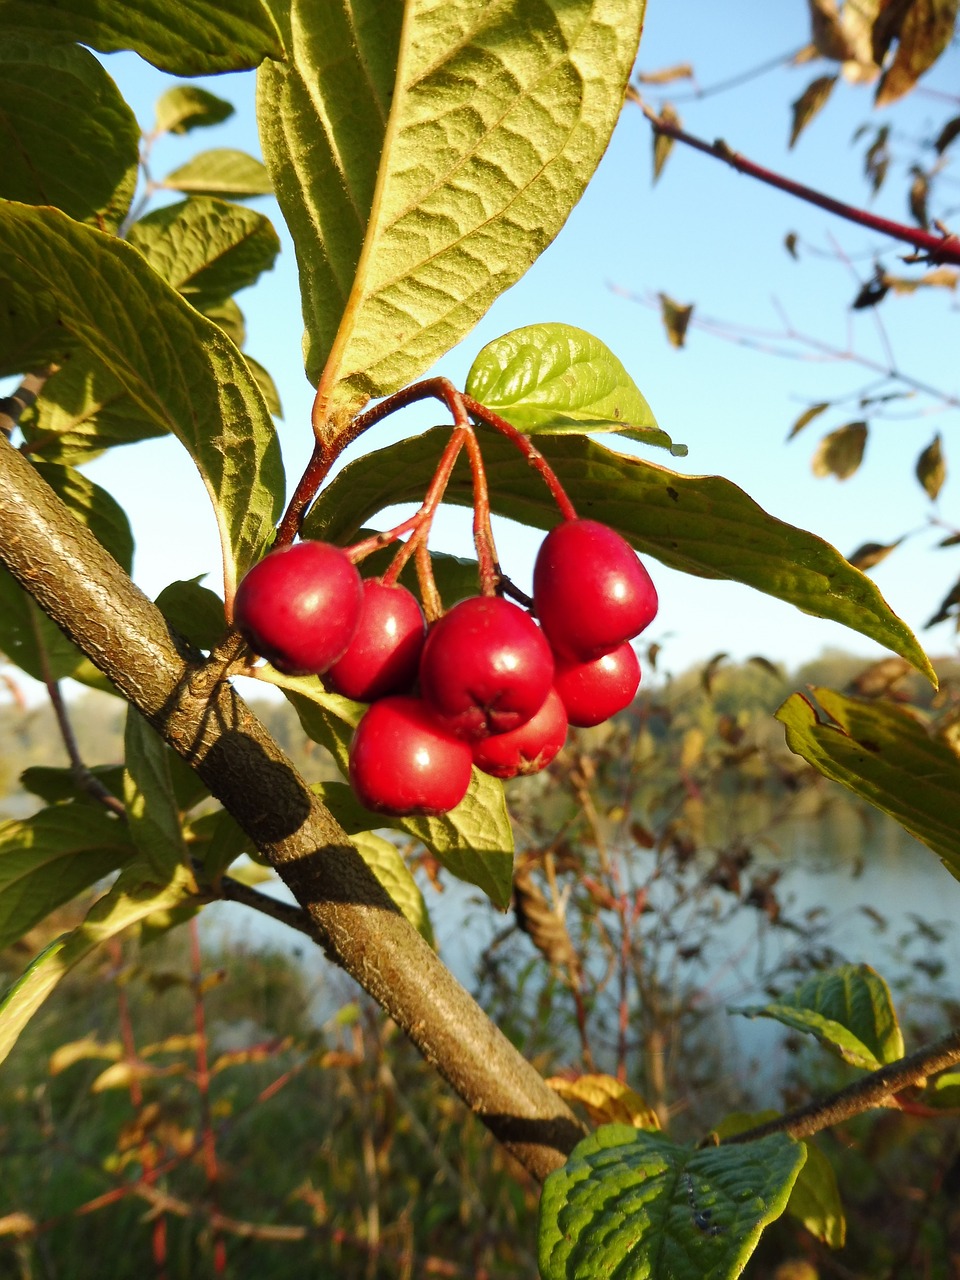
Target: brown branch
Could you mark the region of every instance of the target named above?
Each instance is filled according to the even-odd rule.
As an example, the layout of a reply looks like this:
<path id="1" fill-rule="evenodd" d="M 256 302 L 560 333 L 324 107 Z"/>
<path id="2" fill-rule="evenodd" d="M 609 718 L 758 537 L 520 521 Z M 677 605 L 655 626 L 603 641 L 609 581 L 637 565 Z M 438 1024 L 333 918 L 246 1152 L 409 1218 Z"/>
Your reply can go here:
<path id="1" fill-rule="evenodd" d="M 34 404 L 48 378 L 57 371 L 58 366 L 50 365 L 45 369 L 24 375 L 21 384 L 10 396 L 0 398 L 0 433 L 9 440 L 18 424 L 20 417 L 25 410 Z"/>
<path id="2" fill-rule="evenodd" d="M 960 236 L 953 234 L 938 235 L 872 214 L 865 210 L 842 202 L 754 163 L 719 139 L 711 143 L 688 133 L 677 124 L 659 116 L 646 105 L 636 90 L 628 86 L 626 98 L 638 105 L 656 133 L 670 138 L 722 161 L 741 173 L 753 178 L 853 223 L 911 245 L 930 263 L 960 265 Z"/>
<path id="3" fill-rule="evenodd" d="M 279 873 L 310 920 L 313 938 L 378 1002 L 520 1163 L 539 1179 L 561 1164 L 585 1131 L 572 1113 L 462 988 L 381 887 L 343 831 L 229 683 L 223 680 L 219 662 L 210 670 L 169 633 L 163 617 L 83 525 L 75 520 L 29 462 L 5 441 L 0 441 L 0 559 L 25 589 L 197 773 Z"/>
<path id="4" fill-rule="evenodd" d="M 724 1139 L 723 1143 L 742 1143 L 756 1140 L 774 1133 L 784 1132 L 797 1139 L 805 1138 L 885 1103 L 890 1097 L 911 1086 L 921 1084 L 929 1077 L 960 1063 L 960 1030 L 954 1030 L 933 1044 L 883 1067 L 824 1099 L 817 1100 L 773 1120 Z"/>

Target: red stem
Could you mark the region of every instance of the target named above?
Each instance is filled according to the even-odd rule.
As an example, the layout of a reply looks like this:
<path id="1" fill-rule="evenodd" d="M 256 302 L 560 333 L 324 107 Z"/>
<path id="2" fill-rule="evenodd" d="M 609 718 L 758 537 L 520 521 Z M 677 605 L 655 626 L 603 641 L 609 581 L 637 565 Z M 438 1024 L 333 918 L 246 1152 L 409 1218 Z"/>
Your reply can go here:
<path id="1" fill-rule="evenodd" d="M 210 1101 L 210 1077 L 202 981 L 202 961 L 197 918 L 193 916 L 189 923 L 191 966 L 191 980 L 194 997 L 194 1022 L 197 1040 L 196 1053 L 196 1083 L 200 1100 L 203 1162 L 213 1210 L 218 1212 L 218 1192 L 219 1174 Z M 227 1267 L 226 1245 L 223 1234 L 214 1228 L 212 1232 L 214 1259 L 214 1275 L 225 1274 Z"/>
<path id="2" fill-rule="evenodd" d="M 928 261 L 935 264 L 960 265 L 960 235 L 938 235 L 872 214 L 865 210 L 845 203 L 758 165 L 732 149 L 721 138 L 711 143 L 687 133 L 678 125 L 656 115 L 642 100 L 636 91 L 628 88 L 627 96 L 639 106 L 656 133 L 673 139 L 701 152 L 721 160 L 736 170 L 856 224 L 911 245 L 925 254 Z"/>
<path id="3" fill-rule="evenodd" d="M 521 451 L 546 484 L 564 519 L 570 520 L 577 519 L 577 514 L 559 479 L 545 458 L 526 436 L 511 425 L 508 421 L 465 393 L 461 396 L 463 403 L 473 417 L 506 437 Z"/>

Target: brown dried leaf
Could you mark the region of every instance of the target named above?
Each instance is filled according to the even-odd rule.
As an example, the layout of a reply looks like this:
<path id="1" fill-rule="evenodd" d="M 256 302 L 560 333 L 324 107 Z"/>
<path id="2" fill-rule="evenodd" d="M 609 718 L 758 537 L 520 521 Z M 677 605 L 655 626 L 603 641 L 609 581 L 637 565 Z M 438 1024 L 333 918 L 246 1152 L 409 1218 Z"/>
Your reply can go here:
<path id="1" fill-rule="evenodd" d="M 670 136 L 654 128 L 653 141 L 653 182 L 657 181 L 673 148 L 675 140 Z M 661 118 L 668 123 L 679 126 L 681 122 L 679 116 L 670 104 L 666 103 L 662 108 L 660 114 Z"/>
<path id="2" fill-rule="evenodd" d="M 789 232 L 784 239 L 784 246 L 787 251 L 794 260 L 798 260 L 799 256 L 797 247 L 799 238 L 796 232 Z"/>
<path id="3" fill-rule="evenodd" d="M 788 441 L 793 438 L 806 426 L 829 407 L 831 402 L 820 402 L 811 406 L 798 417 L 791 428 L 787 438 Z"/>
<path id="4" fill-rule="evenodd" d="M 946 462 L 943 454 L 941 436 L 938 432 L 932 441 L 921 453 L 916 464 L 916 477 L 932 502 L 936 500 L 946 478 Z"/>
<path id="5" fill-rule="evenodd" d="M 871 664 L 852 681 L 852 690 L 862 697 L 878 697 L 887 695 L 896 685 L 911 674 L 911 667 L 905 660 L 898 657 L 888 657 Z"/>
<path id="6" fill-rule="evenodd" d="M 873 276 L 863 284 L 851 305 L 851 309 L 859 310 L 877 306 L 887 294 L 889 287 L 882 269 L 878 265 Z"/>
<path id="7" fill-rule="evenodd" d="M 810 13 L 812 43 L 819 55 L 832 61 L 843 62 L 854 56 L 854 49 L 841 21 L 839 8 L 835 0 L 808 0 Z"/>
<path id="8" fill-rule="evenodd" d="M 704 690 L 708 695 L 712 693 L 714 682 L 718 671 L 723 662 L 727 659 L 728 655 L 726 652 L 719 652 L 712 656 L 703 669 L 701 673 L 701 684 Z"/>
<path id="9" fill-rule="evenodd" d="M 947 620 L 952 616 L 960 617 L 960 612 L 957 608 L 960 604 L 960 580 L 958 580 L 944 598 L 936 612 L 925 625 L 928 628 Z"/>
<path id="10" fill-rule="evenodd" d="M 947 536 L 937 544 L 938 548 L 943 548 L 960 545 L 960 533 Z"/>
<path id="11" fill-rule="evenodd" d="M 779 666 L 761 654 L 756 654 L 751 656 L 746 660 L 750 663 L 757 666 L 778 679 L 783 679 L 783 672 Z"/>
<path id="12" fill-rule="evenodd" d="M 897 294 L 909 294 L 925 287 L 941 287 L 955 290 L 960 280 L 960 271 L 946 266 L 936 268 L 917 278 L 896 277 L 884 274 L 884 283 Z"/>
<path id="13" fill-rule="evenodd" d="M 898 33 L 898 46 L 893 63 L 884 73 L 878 87 L 875 101 L 877 106 L 888 105 L 902 97 L 912 89 L 921 75 L 933 65 L 947 47 L 952 37 L 960 8 L 960 0 L 913 0 L 904 14 Z"/>
<path id="14" fill-rule="evenodd" d="M 579 958 L 568 933 L 562 913 L 550 904 L 526 867 L 521 869 L 514 875 L 514 910 L 519 928 L 528 935 L 535 946 L 551 965 L 569 970 L 572 975 L 579 971 Z"/>
<path id="15" fill-rule="evenodd" d="M 929 191 L 929 178 L 922 170 L 915 166 L 911 169 L 912 179 L 909 191 L 908 200 L 911 215 L 920 227 L 924 229 L 929 229 L 928 199 Z"/>
<path id="16" fill-rule="evenodd" d="M 899 539 L 891 544 L 881 544 L 873 542 L 862 544 L 848 559 L 851 564 L 862 571 L 866 571 L 883 561 L 900 543 L 903 539 Z"/>
<path id="17" fill-rule="evenodd" d="M 942 154 L 946 149 L 960 134 L 960 115 L 948 121 L 942 129 L 934 145 L 938 154 Z"/>
<path id="18" fill-rule="evenodd" d="M 0 1217 L 0 1236 L 11 1235 L 27 1235 L 33 1233 L 36 1229 L 36 1221 L 27 1213 L 20 1211 L 16 1211 Z"/>
<path id="19" fill-rule="evenodd" d="M 813 456 L 811 464 L 814 475 L 824 477 L 831 474 L 842 480 L 847 479 L 856 472 L 862 462 L 868 431 L 868 423 L 861 421 L 846 424 L 822 438 Z"/>
<path id="20" fill-rule="evenodd" d="M 585 1109 L 591 1121 L 597 1125 L 618 1123 L 631 1125 L 637 1129 L 659 1130 L 660 1126 L 656 1114 L 637 1093 L 610 1075 L 593 1074 L 580 1076 L 577 1080 L 568 1080 L 561 1077 L 548 1078 L 547 1083 L 564 1101 L 581 1104 Z"/>
<path id="21" fill-rule="evenodd" d="M 884 125 L 878 128 L 873 142 L 865 154 L 864 161 L 865 175 L 871 183 L 872 191 L 874 195 L 878 193 L 887 174 L 890 158 L 888 146 L 889 134 L 889 125 Z"/>
<path id="22" fill-rule="evenodd" d="M 678 349 L 682 348 L 685 344 L 685 335 L 694 310 L 694 304 L 684 305 L 678 303 L 662 292 L 658 294 L 661 305 L 661 316 L 671 345 Z"/>
<path id="23" fill-rule="evenodd" d="M 789 145 L 790 149 L 794 146 L 801 133 L 826 103 L 837 79 L 836 75 L 819 77 L 812 82 L 792 105 L 793 118 Z"/>
<path id="24" fill-rule="evenodd" d="M 638 83 L 646 85 L 661 85 L 674 82 L 678 80 L 688 80 L 694 78 L 694 71 L 692 63 L 681 63 L 655 71 L 638 73 L 635 78 Z"/>

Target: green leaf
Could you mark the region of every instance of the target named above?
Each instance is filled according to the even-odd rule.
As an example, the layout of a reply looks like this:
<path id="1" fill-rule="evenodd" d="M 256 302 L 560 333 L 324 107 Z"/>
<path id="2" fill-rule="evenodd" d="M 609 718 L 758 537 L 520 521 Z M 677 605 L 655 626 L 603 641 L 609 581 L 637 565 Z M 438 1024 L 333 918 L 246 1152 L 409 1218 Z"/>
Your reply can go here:
<path id="1" fill-rule="evenodd" d="M 173 85 L 159 96 L 156 106 L 156 122 L 154 130 L 154 136 L 166 133 L 185 134 L 196 128 L 213 126 L 224 121 L 233 115 L 235 110 L 232 104 L 197 86 L 186 84 Z"/>
<path id="2" fill-rule="evenodd" d="M 351 838 L 363 860 L 408 920 L 431 946 L 436 946 L 428 911 L 422 894 L 400 853 L 394 844 L 370 831 L 354 833 Z"/>
<path id="3" fill-rule="evenodd" d="M 414 379 L 468 332 L 500 294 L 522 275 L 559 231 L 598 164 L 620 112 L 640 33 L 644 0 L 514 0 L 490 7 L 463 0 L 441 6 L 413 0 L 402 10 L 359 0 L 349 17 L 335 5 L 293 0 L 289 62 L 265 64 L 260 77 L 259 115 L 266 161 L 297 248 L 307 329 L 306 369 L 328 408 L 355 408 L 370 396 L 387 394 Z"/>
<path id="4" fill-rule="evenodd" d="M 636 457 L 621 454 L 583 436 L 540 437 L 536 441 L 581 513 L 598 512 L 642 554 L 650 554 L 671 567 L 700 577 L 738 581 L 781 599 L 810 614 L 838 621 L 896 651 L 932 681 L 936 679 L 928 658 L 913 633 L 893 614 L 872 581 L 850 565 L 828 542 L 770 516 L 734 484 L 718 476 L 684 476 Z M 322 491 L 305 521 L 303 536 L 347 543 L 359 527 L 389 504 L 422 499 L 450 430 L 439 428 L 368 455 L 350 464 Z M 557 523 L 557 512 L 545 486 L 514 446 L 494 432 L 480 432 L 493 511 L 530 526 L 547 529 Z M 472 506 L 472 485 L 468 465 L 462 458 L 455 468 L 445 499 L 457 505 Z"/>
<path id="5" fill-rule="evenodd" d="M 200 310 L 223 302 L 234 293 L 255 283 L 262 272 L 271 269 L 280 247 L 278 235 L 268 219 L 255 211 L 218 199 L 197 197 L 153 211 L 131 226 L 128 237 L 129 243 L 139 250 L 158 274 Z"/>
<path id="6" fill-rule="evenodd" d="M 135 5 L 126 0 L 0 0 L 0 29 L 28 34 L 32 39 L 61 44 L 76 41 L 105 53 L 131 49 L 156 67 L 175 75 L 188 76 L 254 68 L 266 57 L 278 57 L 282 50 L 268 5 L 258 0 L 138 0 Z"/>
<path id="7" fill-rule="evenodd" d="M 44 809 L 27 819 L 0 824 L 0 950 L 12 944 L 53 911 L 133 857 L 135 851 L 124 823 L 104 808 L 72 803 Z"/>
<path id="8" fill-rule="evenodd" d="M 0 56 L 0 197 L 34 205 L 55 205 L 77 221 L 91 221 L 105 230 L 116 230 L 127 211 L 137 185 L 140 133 L 136 118 L 100 62 L 90 52 L 75 45 L 48 46 L 29 39 L 16 38 L 5 31 Z"/>
<path id="9" fill-rule="evenodd" d="M 753 1143 L 693 1150 L 676 1145 L 659 1134 L 622 1125 L 603 1126 L 575 1147 L 566 1164 L 546 1178 L 540 1206 L 539 1259 L 542 1280 L 596 1280 L 598 1276 L 643 1280 L 724 1280 L 740 1275 L 764 1228 L 782 1214 L 806 1155 L 805 1146 L 780 1133 Z"/>
<path id="10" fill-rule="evenodd" d="M 543 324 L 524 327 L 494 340 L 480 351 L 469 372 L 464 390 L 480 403 L 498 412 L 521 432 L 557 434 L 590 431 L 613 431 L 635 440 L 669 449 L 676 456 L 685 456 L 687 447 L 673 444 L 665 432 L 661 431 L 647 402 L 620 361 L 600 340 L 580 329 L 565 324 Z"/>
<path id="11" fill-rule="evenodd" d="M 818 402 L 809 407 L 795 420 L 787 437 L 788 440 L 792 439 L 807 425 L 826 410 L 831 407 L 831 402 Z"/>
<path id="12" fill-rule="evenodd" d="M 71 222 L 60 213 L 10 203 L 0 207 L 0 257 L 22 294 L 44 300 L 30 320 L 42 328 L 58 325 L 97 356 L 149 418 L 178 437 L 194 458 L 212 500 L 224 549 L 225 587 L 231 596 L 237 580 L 258 557 L 273 534 L 283 495 L 282 464 L 273 424 L 263 398 L 240 353 L 216 325 L 201 316 L 162 281 L 131 246 Z M 0 308 L 0 353 L 5 339 L 3 312 Z"/>
<path id="13" fill-rule="evenodd" d="M 943 454 L 941 434 L 938 432 L 930 444 L 921 452 L 916 465 L 916 477 L 931 501 L 936 501 L 946 477 L 946 462 Z"/>
<path id="14" fill-rule="evenodd" d="M 513 871 L 513 834 L 500 782 L 474 768 L 467 794 L 457 807 L 440 817 L 419 816 L 396 818 L 364 810 L 346 786 L 339 792 L 332 783 L 317 788 L 351 835 L 362 830 L 391 828 L 408 832 L 432 851 L 451 874 L 482 889 L 498 908 L 505 909 L 511 898 Z M 282 689 L 296 711 L 306 734 L 331 752 L 345 777 L 349 771 L 349 748 L 354 730 L 366 708 L 361 704 L 326 691 L 317 677 L 288 677 L 267 666 L 261 673 L 262 678 Z"/>
<path id="15" fill-rule="evenodd" d="M 102 808 L 101 802 L 82 787 L 72 769 L 67 767 L 39 766 L 30 766 L 20 774 L 20 783 L 24 790 L 39 797 L 48 805 L 70 802 L 92 804 Z M 112 793 L 117 796 L 121 793 L 123 784 L 123 767 L 119 765 L 92 766 L 88 772 Z"/>
<path id="16" fill-rule="evenodd" d="M 224 635 L 226 624 L 223 601 L 211 590 L 200 585 L 202 576 L 193 579 L 175 581 L 163 589 L 154 601 L 171 627 L 200 650 L 211 650 Z"/>
<path id="17" fill-rule="evenodd" d="M 164 188 L 180 191 L 186 194 L 208 196 L 245 197 L 272 194 L 272 186 L 268 172 L 262 162 L 242 151 L 222 148 L 205 151 L 191 158 L 188 162 L 167 174 L 159 185 Z"/>
<path id="18" fill-rule="evenodd" d="M 822 720 L 812 702 L 796 692 L 778 710 L 775 717 L 785 725 L 787 746 L 825 776 L 839 782 L 897 820 L 913 836 L 933 849 L 953 876 L 960 880 L 960 758 L 944 743 L 932 738 L 923 722 L 905 708 L 888 703 L 860 701 L 818 686 L 810 690 L 825 714 Z"/>
<path id="19" fill-rule="evenodd" d="M 255 359 L 245 354 L 244 358 L 249 370 L 257 382 L 269 410 L 273 416 L 282 419 L 283 415 L 282 406 L 277 388 L 271 374 Z"/>
<path id="20" fill-rule="evenodd" d="M 215 884 L 233 863 L 244 854 L 260 856 L 249 836 L 225 809 L 205 814 L 193 820 L 189 829 L 191 855 L 201 858 L 205 878 Z"/>
<path id="21" fill-rule="evenodd" d="M 193 880 L 185 868 L 179 868 L 174 879 L 162 886 L 146 880 L 143 864 L 134 863 L 121 873 L 111 890 L 95 903 L 80 926 L 56 939 L 36 957 L 25 972 L 0 1000 L 0 1063 L 6 1058 L 26 1024 L 66 973 L 101 944 L 158 911 L 171 910 L 187 901 L 196 892 Z"/>
<path id="22" fill-rule="evenodd" d="M 227 298 L 222 302 L 212 306 L 205 306 L 198 308 L 203 314 L 216 323 L 238 348 L 242 349 L 246 340 L 246 325 L 244 316 L 239 306 L 233 298 Z"/>
<path id="23" fill-rule="evenodd" d="M 945 1072 L 936 1078 L 932 1083 L 924 1096 L 924 1101 L 933 1106 L 954 1109 L 960 1109 L 960 1072 Z"/>
<path id="24" fill-rule="evenodd" d="M 126 512 L 109 493 L 76 469 L 56 463 L 38 462 L 36 466 L 37 471 L 56 493 L 78 521 L 87 527 L 128 574 L 132 571 L 134 542 Z"/>
<path id="25" fill-rule="evenodd" d="M 818 478 L 832 474 L 841 480 L 847 479 L 857 471 L 862 461 L 868 434 L 868 423 L 861 421 L 846 424 L 822 437 L 811 460 L 812 471 Z"/>
<path id="26" fill-rule="evenodd" d="M 872 1071 L 904 1055 L 903 1039 L 887 983 L 869 966 L 862 964 L 841 966 L 813 974 L 791 993 L 767 1005 L 742 1007 L 730 1010 L 751 1017 L 769 1017 L 799 1031 L 810 1033 L 852 1065 Z"/>
<path id="27" fill-rule="evenodd" d="M 85 660 L 83 654 L 39 608 L 6 569 L 0 567 L 0 650 L 18 667 L 38 681 L 60 680 L 71 676 Z"/>
<path id="28" fill-rule="evenodd" d="M 125 737 L 125 771 L 123 792 L 128 824 L 133 841 L 148 867 L 161 879 L 167 879 L 179 864 L 186 863 L 186 852 L 181 829 L 179 809 L 174 793 L 169 760 L 170 749 L 132 705 L 127 711 Z"/>

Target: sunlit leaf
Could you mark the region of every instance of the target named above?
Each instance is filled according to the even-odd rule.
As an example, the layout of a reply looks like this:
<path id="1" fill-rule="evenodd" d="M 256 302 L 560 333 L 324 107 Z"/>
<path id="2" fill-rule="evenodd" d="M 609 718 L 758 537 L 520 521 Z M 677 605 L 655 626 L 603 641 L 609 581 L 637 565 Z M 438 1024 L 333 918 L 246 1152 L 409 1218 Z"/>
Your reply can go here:
<path id="1" fill-rule="evenodd" d="M 661 307 L 661 318 L 669 341 L 672 346 L 680 350 L 685 344 L 686 332 L 694 310 L 694 304 L 683 305 L 676 302 L 667 295 L 661 291 L 658 295 Z"/>
<path id="2" fill-rule="evenodd" d="M 904 1043 L 888 985 L 869 965 L 862 964 L 843 966 L 816 972 L 793 991 L 767 1004 L 739 1007 L 732 1011 L 746 1016 L 771 1018 L 795 1030 L 814 1035 L 822 1044 L 836 1052 L 849 1064 L 873 1071 L 904 1056 Z"/>
<path id="3" fill-rule="evenodd" d="M 877 106 L 886 106 L 908 93 L 924 73 L 933 65 L 948 46 L 953 35 L 960 6 L 959 0 L 914 0 L 908 5 L 891 5 L 890 9 L 902 16 L 902 23 L 898 31 L 898 46 L 892 63 L 885 71 L 878 86 L 875 100 Z"/>
<path id="4" fill-rule="evenodd" d="M 221 148 L 202 152 L 166 175 L 159 184 L 163 187 L 192 195 L 219 196 L 238 198 L 269 194 L 273 191 L 269 175 L 263 163 L 243 151 Z"/>
<path id="5" fill-rule="evenodd" d="M 850 563 L 860 570 L 865 572 L 879 564 L 894 550 L 900 545 L 902 539 L 898 539 L 891 544 L 881 544 L 873 542 L 864 543 L 848 558 Z"/>
<path id="6" fill-rule="evenodd" d="M 638 84 L 649 85 L 663 85 L 669 83 L 674 83 L 679 80 L 692 79 L 694 75 L 694 69 L 692 63 L 684 62 L 654 71 L 638 72 L 634 78 Z"/>
<path id="7" fill-rule="evenodd" d="M 174 793 L 170 765 L 171 750 L 132 705 L 127 712 L 124 743 L 125 769 L 123 796 L 130 835 L 146 863 L 159 878 L 165 879 L 186 859 L 178 806 Z"/>
<path id="8" fill-rule="evenodd" d="M 154 133 L 158 135 L 165 133 L 185 134 L 196 128 L 213 126 L 224 121 L 233 115 L 235 110 L 232 104 L 200 87 L 188 84 L 177 84 L 162 93 L 156 102 L 156 121 Z"/>
<path id="9" fill-rule="evenodd" d="M 907 658 L 920 671 L 934 679 L 928 657 L 910 630 L 891 612 L 873 582 L 854 568 L 827 542 L 770 516 L 733 483 L 716 476 L 685 476 L 636 457 L 620 453 L 584 436 L 539 436 L 536 442 L 582 514 L 597 511 L 641 553 L 695 576 L 739 581 L 790 603 L 805 612 L 843 623 Z M 304 535 L 346 544 L 375 513 L 394 503 L 421 500 L 450 431 L 440 428 L 362 457 L 348 466 L 323 490 L 305 522 Z M 480 436 L 494 512 L 544 530 L 557 523 L 557 511 L 541 479 L 508 440 L 484 429 Z M 458 505 L 473 505 L 472 478 L 464 460 L 455 466 L 445 499 Z"/>
<path id="10" fill-rule="evenodd" d="M 806 426 L 817 417 L 830 407 L 830 402 L 820 402 L 811 406 L 798 417 L 793 424 L 787 438 L 788 440 L 793 438 Z"/>
<path id="11" fill-rule="evenodd" d="M 957 798 L 960 793 L 960 760 L 949 747 L 932 737 L 923 722 L 905 708 L 886 702 L 863 702 L 817 686 L 811 692 L 825 715 L 821 718 L 812 702 L 796 692 L 777 711 L 777 717 L 786 727 L 787 746 L 824 775 L 839 782 L 897 820 L 910 833 L 935 851 L 953 875 L 960 880 L 960 824 Z"/>
<path id="12" fill-rule="evenodd" d="M 675 143 L 674 137 L 654 127 L 653 132 L 653 177 L 654 183 L 658 180 Z M 682 123 L 676 111 L 668 102 L 661 106 L 659 113 L 659 118 L 669 124 L 678 126 Z"/>
<path id="13" fill-rule="evenodd" d="M 30 39 L 12 37 L 5 29 L 0 51 L 0 133 L 3 157 L 0 166 L 0 197 L 28 204 L 57 206 L 77 221 L 90 221 L 106 230 L 115 230 L 126 213 L 137 184 L 140 134 L 136 118 L 99 61 L 77 45 L 50 46 Z"/>
<path id="14" fill-rule="evenodd" d="M 837 76 L 820 76 L 812 82 L 792 105 L 792 124 L 788 147 L 793 148 L 801 133 L 825 105 L 836 82 Z"/>
<path id="15" fill-rule="evenodd" d="M 306 368 L 327 409 L 349 408 L 399 388 L 423 372 L 470 330 L 499 295 L 524 273 L 556 235 L 593 174 L 619 115 L 642 24 L 644 0 L 509 0 L 504 5 L 478 6 L 471 0 L 441 5 L 414 0 L 403 8 L 358 1 L 347 14 L 339 5 L 294 0 L 290 14 L 291 47 L 286 63 L 266 63 L 260 75 L 259 114 L 265 157 L 297 249 L 307 330 Z"/>
<path id="16" fill-rule="evenodd" d="M 937 138 L 934 145 L 938 154 L 941 155 L 947 148 L 960 134 L 960 116 L 952 118 L 945 124 Z"/>
<path id="17" fill-rule="evenodd" d="M 660 1126 L 656 1114 L 634 1090 L 612 1076 L 599 1074 L 585 1074 L 571 1080 L 559 1076 L 548 1078 L 547 1083 L 565 1101 L 582 1105 L 594 1125 L 611 1124 L 628 1124 L 635 1128 L 659 1130 Z"/>
<path id="18" fill-rule="evenodd" d="M 593 1280 L 600 1275 L 629 1277 L 633 1280 L 683 1280 L 731 1280 L 740 1274 L 766 1226 L 782 1214 L 806 1155 L 805 1146 L 780 1133 L 753 1143 L 696 1149 L 678 1146 L 659 1134 L 613 1124 L 599 1129 L 575 1147 L 565 1165 L 548 1176 L 540 1199 L 539 1258 L 542 1280 Z"/>
<path id="19" fill-rule="evenodd" d="M 244 358 L 249 370 L 255 379 L 260 389 L 271 415 L 283 419 L 282 406 L 277 388 L 271 374 L 256 360 L 245 353 Z"/>
<path id="20" fill-rule="evenodd" d="M 436 945 L 429 915 L 423 895 L 396 846 L 386 839 L 370 831 L 353 833 L 351 839 L 366 864 L 403 914 L 431 946 Z"/>
<path id="21" fill-rule="evenodd" d="M 107 491 L 76 469 L 55 463 L 37 462 L 36 470 L 50 486 L 75 518 L 89 529 L 127 573 L 131 573 L 134 547 L 133 537 L 126 513 L 120 505 Z"/>
<path id="22" fill-rule="evenodd" d="M 916 477 L 932 502 L 936 500 L 946 478 L 946 463 L 943 453 L 941 436 L 938 432 L 932 441 L 921 453 L 916 464 Z"/>
<path id="23" fill-rule="evenodd" d="M 861 421 L 849 423 L 827 434 L 820 441 L 811 460 L 811 467 L 815 476 L 824 477 L 831 474 L 842 480 L 847 479 L 857 471 L 862 461 L 868 434 L 868 423 Z"/>
<path id="24" fill-rule="evenodd" d="M 877 194 L 883 184 L 888 170 L 890 159 L 888 146 L 889 134 L 889 124 L 878 127 L 874 141 L 865 153 L 864 162 L 865 175 L 870 182 L 873 194 Z"/>

